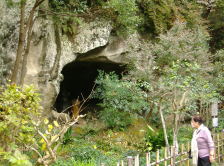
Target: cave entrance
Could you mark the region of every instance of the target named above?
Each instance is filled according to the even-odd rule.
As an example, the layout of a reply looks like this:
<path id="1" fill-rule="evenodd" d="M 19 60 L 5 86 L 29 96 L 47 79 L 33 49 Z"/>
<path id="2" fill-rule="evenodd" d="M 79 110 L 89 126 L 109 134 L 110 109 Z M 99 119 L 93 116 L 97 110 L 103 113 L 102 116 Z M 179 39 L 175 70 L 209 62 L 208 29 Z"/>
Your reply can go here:
<path id="1" fill-rule="evenodd" d="M 69 111 L 69 107 L 71 107 L 73 101 L 77 99 L 86 99 L 90 94 L 93 89 L 95 82 L 96 79 L 98 75 L 98 70 L 102 70 L 107 73 L 114 71 L 117 74 L 121 76 L 122 74 L 125 70 L 125 66 L 113 63 L 97 62 L 91 62 L 75 61 L 68 64 L 63 68 L 62 73 L 64 77 L 64 78 L 60 85 L 60 91 L 56 99 L 54 106 L 58 112 L 62 112 L 63 111 L 67 112 Z M 99 101 L 95 99 L 89 99 L 85 104 L 85 106 L 83 112 L 87 112 L 90 108 L 95 108 L 97 104 Z"/>

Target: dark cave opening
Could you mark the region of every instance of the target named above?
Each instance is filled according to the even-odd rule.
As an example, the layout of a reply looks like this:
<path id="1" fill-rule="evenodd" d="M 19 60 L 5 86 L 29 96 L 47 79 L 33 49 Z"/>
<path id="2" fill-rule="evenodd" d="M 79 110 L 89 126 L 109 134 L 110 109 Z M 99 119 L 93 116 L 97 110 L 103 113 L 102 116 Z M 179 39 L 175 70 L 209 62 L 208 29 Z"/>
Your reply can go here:
<path id="1" fill-rule="evenodd" d="M 113 63 L 97 62 L 91 62 L 75 61 L 68 64 L 63 68 L 62 73 L 64 77 L 64 78 L 60 85 L 60 91 L 57 97 L 55 102 L 54 107 L 58 112 L 69 112 L 70 109 L 72 105 L 72 102 L 76 100 L 77 99 L 81 100 L 86 99 L 90 94 L 95 84 L 95 81 L 98 75 L 98 70 L 102 70 L 107 73 L 114 71 L 117 75 L 121 76 L 125 70 L 125 66 Z M 98 100 L 94 99 L 89 99 L 85 104 L 83 112 L 85 112 L 83 113 L 89 112 L 85 110 L 90 110 L 90 108 L 95 108 L 99 102 Z"/>

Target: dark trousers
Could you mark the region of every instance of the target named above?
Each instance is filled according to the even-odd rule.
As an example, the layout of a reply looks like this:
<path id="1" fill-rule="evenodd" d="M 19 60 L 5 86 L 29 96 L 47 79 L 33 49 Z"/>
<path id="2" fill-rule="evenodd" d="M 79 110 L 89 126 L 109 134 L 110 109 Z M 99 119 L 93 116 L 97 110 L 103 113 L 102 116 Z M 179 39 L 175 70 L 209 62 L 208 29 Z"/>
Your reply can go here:
<path id="1" fill-rule="evenodd" d="M 201 158 L 199 156 L 198 161 L 198 166 L 211 166 L 211 163 L 209 159 L 209 156 Z"/>

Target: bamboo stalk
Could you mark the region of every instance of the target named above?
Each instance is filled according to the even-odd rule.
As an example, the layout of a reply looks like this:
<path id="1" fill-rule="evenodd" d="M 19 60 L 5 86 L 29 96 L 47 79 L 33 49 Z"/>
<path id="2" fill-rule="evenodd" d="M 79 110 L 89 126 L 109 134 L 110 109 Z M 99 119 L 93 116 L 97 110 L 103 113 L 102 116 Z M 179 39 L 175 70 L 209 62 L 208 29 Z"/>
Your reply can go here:
<path id="1" fill-rule="evenodd" d="M 150 152 L 146 153 L 146 166 L 151 166 L 151 159 Z"/>
<path id="2" fill-rule="evenodd" d="M 217 144 L 218 148 L 217 146 L 218 150 L 218 158 L 219 164 L 221 162 L 220 155 L 220 138 L 218 133 L 217 136 Z"/>
<path id="3" fill-rule="evenodd" d="M 158 149 L 156 152 L 156 166 L 159 166 L 159 156 L 160 154 Z"/>
<path id="4" fill-rule="evenodd" d="M 135 157 L 135 166 L 139 166 L 139 155 L 138 155 L 136 156 Z"/>
<path id="5" fill-rule="evenodd" d="M 173 166 L 174 166 L 174 158 L 173 160 L 174 154 L 174 146 L 171 146 L 171 150 L 170 159 L 170 165 Z"/>
<path id="6" fill-rule="evenodd" d="M 149 164 L 149 155 L 148 157 L 149 153 L 146 153 L 146 166 L 150 165 Z"/>
<path id="7" fill-rule="evenodd" d="M 128 166 L 132 166 L 132 158 L 133 160 L 132 156 L 128 156 L 127 158 L 128 162 Z"/>
<path id="8" fill-rule="evenodd" d="M 121 166 L 124 166 L 124 161 L 122 160 L 121 162 Z"/>
<path id="9" fill-rule="evenodd" d="M 214 136 L 212 133 L 213 137 L 214 144 L 215 150 L 214 152 L 215 154 L 214 158 L 216 161 L 217 157 L 217 141 L 215 133 Z"/>
<path id="10" fill-rule="evenodd" d="M 150 151 L 148 155 L 149 159 L 149 165 L 147 166 L 151 166 L 151 156 Z"/>
<path id="11" fill-rule="evenodd" d="M 167 166 L 167 159 L 166 161 L 167 157 L 167 147 L 165 147 L 164 150 L 164 155 L 165 161 L 164 162 L 164 166 Z"/>
<path id="12" fill-rule="evenodd" d="M 184 150 L 184 144 L 181 144 L 181 159 L 180 164 L 181 166 L 184 159 L 184 154 L 183 156 Z"/>
<path id="13" fill-rule="evenodd" d="M 187 143 L 187 150 L 189 152 L 190 151 L 190 143 L 189 142 Z M 188 160 L 186 161 L 187 166 L 190 166 L 190 159 L 188 158 Z M 188 156 L 187 156 L 188 157 Z"/>
<path id="14" fill-rule="evenodd" d="M 221 135 L 222 141 L 222 147 L 221 145 L 222 153 L 222 161 L 224 161 L 224 133 L 223 132 L 221 133 L 222 137 Z"/>

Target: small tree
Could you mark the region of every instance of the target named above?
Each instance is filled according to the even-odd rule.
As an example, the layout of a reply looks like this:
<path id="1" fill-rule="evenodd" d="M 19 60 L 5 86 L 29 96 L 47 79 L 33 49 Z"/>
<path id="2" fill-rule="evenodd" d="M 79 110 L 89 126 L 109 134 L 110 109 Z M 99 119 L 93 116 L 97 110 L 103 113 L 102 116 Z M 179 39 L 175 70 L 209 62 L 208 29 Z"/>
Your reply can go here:
<path id="1" fill-rule="evenodd" d="M 29 156 L 23 153 L 29 151 L 29 152 L 33 151 L 38 155 L 32 158 L 38 163 L 46 166 L 56 161 L 57 157 L 57 151 L 58 147 L 62 144 L 64 135 L 69 128 L 75 124 L 76 124 L 80 116 L 77 116 L 68 120 L 63 123 L 59 124 L 57 120 L 50 122 L 47 118 L 42 116 L 42 109 L 39 104 L 40 100 L 39 95 L 33 87 L 29 86 L 22 88 L 12 84 L 5 88 L 1 88 L 0 97 L 0 165 L 5 165 L 12 164 L 20 166 L 28 166 L 32 165 L 29 160 Z"/>
<path id="2" fill-rule="evenodd" d="M 15 163 L 20 162 L 25 165 L 29 165 L 28 159 L 22 155 L 23 148 L 25 144 L 29 145 L 35 143 L 35 137 L 34 139 L 35 131 L 34 126 L 32 125 L 35 121 L 35 117 L 39 116 L 39 111 L 40 107 L 39 102 L 40 101 L 39 96 L 35 91 L 33 87 L 26 87 L 23 89 L 18 87 L 14 85 L 8 85 L 4 90 L 1 86 L 0 101 L 0 129 L 1 127 L 0 134 L 0 163 L 7 165 L 7 161 Z M 20 158 L 15 156 L 19 154 Z"/>
<path id="3" fill-rule="evenodd" d="M 210 82 L 211 76 L 207 73 L 212 70 L 212 65 L 209 59 L 211 55 L 208 50 L 209 49 L 207 41 L 209 39 L 207 34 L 201 28 L 189 30 L 184 23 L 176 23 L 176 25 L 165 34 L 161 34 L 159 37 L 159 41 L 151 47 L 151 52 L 149 56 L 154 58 L 150 60 L 153 61 L 144 72 L 140 71 L 137 72 L 136 77 L 140 75 L 143 77 L 140 77 L 150 85 L 146 91 L 148 94 L 148 101 L 154 105 L 155 109 L 159 111 L 164 129 L 164 134 L 166 135 L 166 127 L 163 118 L 164 111 L 165 113 L 173 115 L 173 138 L 174 144 L 177 148 L 177 138 L 180 120 L 180 116 L 187 111 L 196 111 L 197 107 L 192 108 L 193 103 L 196 103 L 197 100 L 208 103 L 217 96 L 215 88 Z M 168 143 L 166 136 L 165 135 L 166 142 Z"/>
<path id="4" fill-rule="evenodd" d="M 131 122 L 131 116 L 135 114 L 137 114 L 141 115 L 141 110 L 148 107 L 148 105 L 144 97 L 144 94 L 139 87 L 137 87 L 135 83 L 127 80 L 119 80 L 118 76 L 114 73 L 106 74 L 100 70 L 98 78 L 96 79 L 96 83 L 97 87 L 95 91 L 95 93 L 93 97 L 102 100 L 102 102 L 100 105 L 103 109 L 100 114 L 101 119 L 105 121 L 108 126 L 108 127 L 117 128 L 123 128 L 130 124 Z"/>
<path id="5" fill-rule="evenodd" d="M 22 85 L 24 81 L 24 78 L 26 73 L 26 69 L 28 54 L 29 54 L 31 38 L 32 30 L 35 18 L 35 14 L 36 10 L 45 0 L 35 0 L 33 7 L 32 7 L 28 13 L 28 15 L 26 18 L 26 5 L 28 0 L 19 0 L 18 4 L 19 4 L 20 13 L 19 32 L 19 39 L 17 48 L 16 59 L 12 73 L 11 79 L 12 83 L 16 83 Z M 20 76 L 17 75 L 20 74 Z M 5 0 L 7 1 L 9 0 Z"/>

